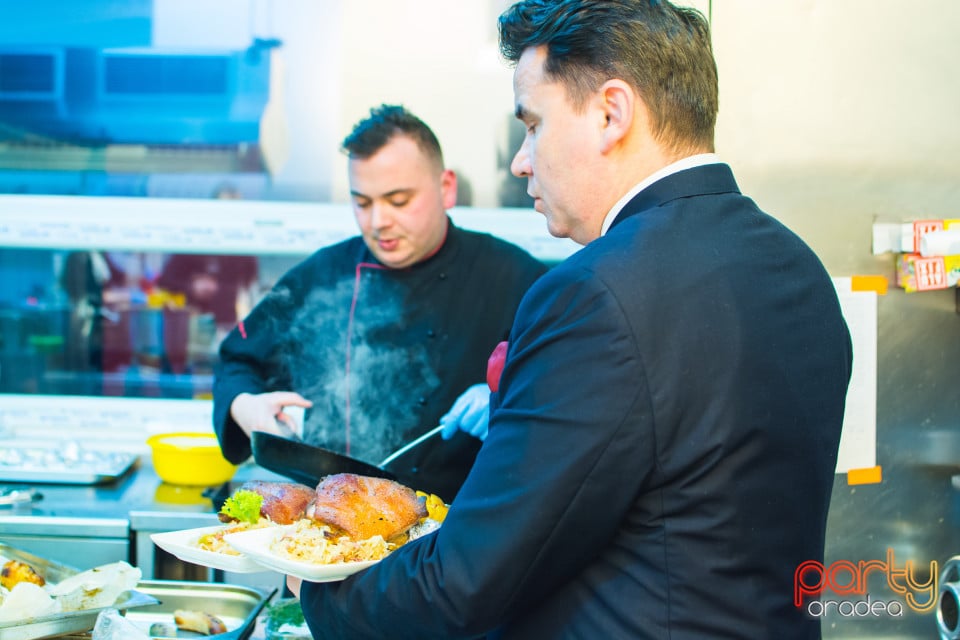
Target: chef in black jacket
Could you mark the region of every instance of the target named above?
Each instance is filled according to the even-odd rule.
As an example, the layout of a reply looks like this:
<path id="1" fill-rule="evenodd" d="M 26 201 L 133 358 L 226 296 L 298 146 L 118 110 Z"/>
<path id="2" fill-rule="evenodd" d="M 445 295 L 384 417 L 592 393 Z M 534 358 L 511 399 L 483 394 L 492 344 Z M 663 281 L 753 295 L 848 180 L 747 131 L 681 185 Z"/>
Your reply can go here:
<path id="1" fill-rule="evenodd" d="M 452 501 L 472 464 L 481 442 L 467 435 L 469 424 L 486 421 L 489 396 L 484 381 L 488 357 L 499 342 L 507 338 L 520 298 L 547 267 L 519 248 L 490 235 L 456 228 L 445 212 L 456 202 L 456 175 L 444 167 L 441 148 L 430 128 L 403 107 L 382 105 L 356 126 L 342 145 L 348 156 L 352 205 L 362 235 L 320 250 L 290 270 L 222 343 L 214 386 L 214 426 L 225 456 L 236 463 L 250 456 L 250 434 L 256 430 L 278 433 L 277 421 L 288 421 L 284 407 L 305 407 L 304 440 L 376 464 L 391 452 L 445 420 L 451 439 L 432 438 L 389 466 L 402 483 Z"/>

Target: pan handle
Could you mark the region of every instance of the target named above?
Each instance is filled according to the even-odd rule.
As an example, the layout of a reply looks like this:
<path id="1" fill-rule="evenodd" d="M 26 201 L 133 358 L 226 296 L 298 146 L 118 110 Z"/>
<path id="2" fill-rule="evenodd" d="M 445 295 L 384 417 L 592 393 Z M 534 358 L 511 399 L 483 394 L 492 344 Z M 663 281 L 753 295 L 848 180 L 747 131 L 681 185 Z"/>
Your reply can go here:
<path id="1" fill-rule="evenodd" d="M 438 426 L 429 431 L 392 453 L 377 465 L 382 468 L 387 465 L 398 457 L 427 440 L 441 431 L 444 425 L 438 425 Z"/>

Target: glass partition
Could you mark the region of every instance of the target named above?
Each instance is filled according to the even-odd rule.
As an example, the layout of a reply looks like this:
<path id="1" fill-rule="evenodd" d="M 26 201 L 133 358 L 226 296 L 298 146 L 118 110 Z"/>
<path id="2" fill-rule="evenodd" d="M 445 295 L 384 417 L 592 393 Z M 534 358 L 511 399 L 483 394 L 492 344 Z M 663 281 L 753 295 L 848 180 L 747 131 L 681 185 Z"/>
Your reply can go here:
<path id="1" fill-rule="evenodd" d="M 207 398 L 211 391 L 213 367 L 220 341 L 287 269 L 305 256 L 301 255 L 168 253 L 86 249 L 4 248 L 0 253 L 0 389 L 1 393 L 173 398 Z"/>
<path id="2" fill-rule="evenodd" d="M 221 340 L 291 267 L 319 249 L 358 233 L 350 205 L 210 199 L 24 196 L 0 196 L 0 414 L 13 397 L 85 396 L 104 398 L 205 400 L 210 397 L 213 369 Z M 545 235 L 541 217 L 527 210 L 455 208 L 449 213 L 458 226 L 491 233 L 512 241 L 547 263 L 563 259 L 578 248 L 572 242 Z M 29 405 L 33 412 L 56 409 L 55 403 L 41 400 Z M 151 411 L 148 403 L 141 403 L 145 415 Z"/>

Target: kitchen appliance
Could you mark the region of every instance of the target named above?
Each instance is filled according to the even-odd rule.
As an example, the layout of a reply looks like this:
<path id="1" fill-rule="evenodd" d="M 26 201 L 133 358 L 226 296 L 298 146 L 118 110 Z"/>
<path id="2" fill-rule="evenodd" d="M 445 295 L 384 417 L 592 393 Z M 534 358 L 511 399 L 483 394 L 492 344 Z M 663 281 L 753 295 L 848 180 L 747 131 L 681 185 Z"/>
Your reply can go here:
<path id="1" fill-rule="evenodd" d="M 960 640 L 960 556 L 954 556 L 944 564 L 939 577 L 939 593 L 936 619 L 939 633 L 941 640 Z"/>
<path id="2" fill-rule="evenodd" d="M 125 144 L 181 145 L 186 144 L 229 145 L 258 142 L 260 121 L 268 99 L 270 72 L 270 49 L 281 45 L 279 41 L 255 39 L 247 48 L 236 50 L 207 50 L 152 47 L 120 47 L 33 45 L 3 45 L 0 50 L 5 82 L 0 88 L 0 119 L 14 130 L 22 130 L 25 139 L 31 135 L 74 142 Z"/>

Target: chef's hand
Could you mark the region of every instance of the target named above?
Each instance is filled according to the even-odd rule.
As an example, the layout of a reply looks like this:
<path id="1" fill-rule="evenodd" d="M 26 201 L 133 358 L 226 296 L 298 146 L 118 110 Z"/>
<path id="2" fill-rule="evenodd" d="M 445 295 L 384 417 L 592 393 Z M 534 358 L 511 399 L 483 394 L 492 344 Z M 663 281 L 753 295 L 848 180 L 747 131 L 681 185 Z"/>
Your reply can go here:
<path id="1" fill-rule="evenodd" d="M 299 427 L 295 418 L 284 410 L 288 407 L 310 408 L 313 404 L 295 392 L 269 392 L 258 394 L 241 393 L 232 401 L 230 408 L 230 414 L 243 431 L 249 436 L 255 431 L 261 431 L 284 437 L 298 434 Z"/>
<path id="2" fill-rule="evenodd" d="M 483 441 L 486 437 L 488 429 L 490 390 L 486 383 L 471 386 L 457 399 L 450 410 L 439 420 L 442 426 L 441 437 L 446 440 L 452 438 L 459 429 Z"/>
<path id="3" fill-rule="evenodd" d="M 300 595 L 300 591 L 302 583 L 302 579 L 291 575 L 287 575 L 286 582 L 287 587 L 294 596 L 299 599 Z"/>

